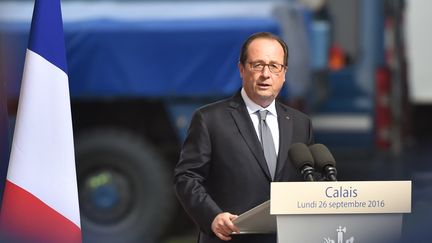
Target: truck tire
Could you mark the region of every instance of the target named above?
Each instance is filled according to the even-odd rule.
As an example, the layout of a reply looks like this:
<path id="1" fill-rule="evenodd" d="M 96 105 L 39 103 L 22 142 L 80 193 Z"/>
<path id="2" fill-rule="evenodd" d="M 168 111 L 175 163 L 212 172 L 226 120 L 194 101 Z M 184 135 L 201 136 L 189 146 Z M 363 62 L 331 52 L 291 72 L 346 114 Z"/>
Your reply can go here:
<path id="1" fill-rule="evenodd" d="M 164 228 L 169 221 L 174 202 L 170 178 L 165 162 L 151 145 L 130 132 L 111 129 L 90 131 L 77 137 L 75 147 L 81 218 L 83 241 L 88 243 L 101 242 L 121 242 L 125 243 L 144 242 L 153 242 L 157 241 Z"/>

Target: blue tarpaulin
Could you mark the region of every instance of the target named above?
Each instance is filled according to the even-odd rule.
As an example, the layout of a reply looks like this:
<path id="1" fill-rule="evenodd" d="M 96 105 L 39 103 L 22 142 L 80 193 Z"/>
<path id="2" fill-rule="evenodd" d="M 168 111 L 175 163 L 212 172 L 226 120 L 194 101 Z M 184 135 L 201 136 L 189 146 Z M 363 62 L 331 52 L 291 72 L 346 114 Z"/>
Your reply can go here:
<path id="1" fill-rule="evenodd" d="M 71 94 L 72 98 L 117 97 L 187 97 L 224 96 L 231 95 L 237 91 L 241 85 L 241 81 L 237 67 L 239 52 L 242 43 L 250 34 L 260 31 L 267 31 L 278 33 L 277 23 L 271 18 L 235 18 L 233 19 L 221 19 L 185 20 L 173 21 L 165 20 L 126 22 L 107 20 L 94 20 L 82 22 L 65 23 L 64 26 Z M 27 42 L 28 27 L 22 23 L 14 26 L 2 27 L 9 29 L 7 38 L 13 49 L 7 48 L 11 57 L 8 69 L 13 71 L 8 72 L 11 93 L 16 96 L 23 63 L 25 47 Z"/>

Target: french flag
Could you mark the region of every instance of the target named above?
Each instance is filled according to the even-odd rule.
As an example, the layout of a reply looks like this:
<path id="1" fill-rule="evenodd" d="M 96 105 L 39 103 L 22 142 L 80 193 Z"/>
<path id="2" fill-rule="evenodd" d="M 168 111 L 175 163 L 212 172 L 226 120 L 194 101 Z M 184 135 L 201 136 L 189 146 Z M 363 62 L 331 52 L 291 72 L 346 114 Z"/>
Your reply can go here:
<path id="1" fill-rule="evenodd" d="M 34 8 L 29 41 L 24 68 L 18 108 L 7 177 L 2 206 L 0 213 L 0 239 L 6 242 L 63 243 L 73 243 L 82 242 L 81 234 L 73 139 L 65 47 L 62 21 L 60 0 L 36 0 Z"/>

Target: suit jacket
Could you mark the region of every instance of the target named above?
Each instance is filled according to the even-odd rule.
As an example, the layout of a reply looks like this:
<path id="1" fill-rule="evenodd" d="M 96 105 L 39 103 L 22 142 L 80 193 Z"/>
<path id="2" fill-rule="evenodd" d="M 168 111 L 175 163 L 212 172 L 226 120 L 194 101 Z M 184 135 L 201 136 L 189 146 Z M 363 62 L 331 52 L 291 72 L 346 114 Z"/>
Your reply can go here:
<path id="1" fill-rule="evenodd" d="M 238 215 L 269 199 L 271 178 L 261 145 L 240 92 L 238 92 L 235 96 L 200 108 L 195 112 L 174 173 L 174 186 L 177 196 L 186 211 L 199 227 L 200 233 L 198 243 L 210 243 L 223 242 L 212 233 L 211 224 L 218 213 L 229 212 Z M 298 142 L 309 144 L 313 142 L 311 120 L 304 114 L 276 101 L 276 107 L 280 137 L 277 165 L 274 181 L 284 181 L 301 180 L 300 172 L 290 163 L 288 156 L 288 150 L 291 144 Z M 276 243 L 276 235 L 244 235 L 233 237 L 231 243 Z"/>

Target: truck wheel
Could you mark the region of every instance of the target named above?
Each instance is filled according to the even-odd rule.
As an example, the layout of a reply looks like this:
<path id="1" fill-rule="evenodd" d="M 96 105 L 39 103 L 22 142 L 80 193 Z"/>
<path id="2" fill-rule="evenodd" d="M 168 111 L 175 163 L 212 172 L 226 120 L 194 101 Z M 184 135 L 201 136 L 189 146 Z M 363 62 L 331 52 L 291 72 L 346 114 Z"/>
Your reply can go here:
<path id="1" fill-rule="evenodd" d="M 165 226 L 169 222 L 173 205 L 173 196 L 171 188 L 170 179 L 165 162 L 147 142 L 128 132 L 117 130 L 95 130 L 77 137 L 75 146 L 82 229 L 84 242 L 122 242 L 126 243 L 139 242 L 153 242 L 157 240 Z"/>

